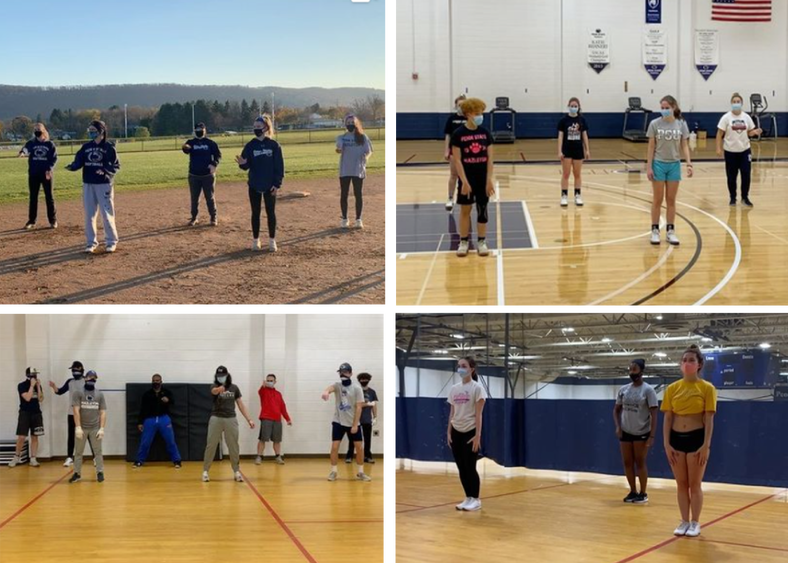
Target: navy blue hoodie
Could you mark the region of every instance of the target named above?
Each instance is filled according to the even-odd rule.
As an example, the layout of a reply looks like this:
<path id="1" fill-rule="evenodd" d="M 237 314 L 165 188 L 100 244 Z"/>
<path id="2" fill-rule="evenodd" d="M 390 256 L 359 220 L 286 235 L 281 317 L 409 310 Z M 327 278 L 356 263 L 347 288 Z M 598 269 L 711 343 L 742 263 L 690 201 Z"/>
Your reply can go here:
<path id="1" fill-rule="evenodd" d="M 75 171 L 83 168 L 82 178 L 84 183 L 91 184 L 111 184 L 114 176 L 120 168 L 120 164 L 118 159 L 116 150 L 113 143 L 105 140 L 98 144 L 93 141 L 89 141 L 82 146 L 76 154 L 74 162 L 67 166 L 68 170 Z M 100 170 L 103 171 L 103 175 L 96 172 Z"/>
<path id="2" fill-rule="evenodd" d="M 273 187 L 280 188 L 284 177 L 284 163 L 280 145 L 275 141 L 266 137 L 262 141 L 256 138 L 248 142 L 244 148 L 241 155 L 248 162 L 238 167 L 249 171 L 248 186 L 258 192 L 269 192 Z"/>
<path id="3" fill-rule="evenodd" d="M 32 139 L 25 144 L 23 150 L 28 153 L 29 174 L 34 175 L 41 175 L 53 169 L 58 159 L 55 145 L 51 140 L 43 141 L 36 139 Z"/>
<path id="4" fill-rule="evenodd" d="M 190 146 L 192 150 L 183 149 L 183 152 L 190 156 L 189 169 L 189 174 L 200 176 L 210 175 L 209 165 L 218 166 L 222 156 L 221 152 L 216 142 L 207 138 L 195 138 L 187 140 L 185 144 Z"/>

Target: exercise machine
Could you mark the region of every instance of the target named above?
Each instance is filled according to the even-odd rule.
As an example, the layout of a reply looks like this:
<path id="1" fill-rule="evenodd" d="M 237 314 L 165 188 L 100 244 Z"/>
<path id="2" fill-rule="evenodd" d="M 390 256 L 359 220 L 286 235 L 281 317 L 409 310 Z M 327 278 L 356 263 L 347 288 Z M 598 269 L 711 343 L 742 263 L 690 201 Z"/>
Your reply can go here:
<path id="1" fill-rule="evenodd" d="M 515 132 L 516 124 L 516 111 L 509 107 L 509 97 L 497 97 L 495 101 L 495 108 L 490 112 L 491 122 L 491 133 L 494 143 L 514 143 L 516 136 Z"/>
<path id="2" fill-rule="evenodd" d="M 652 112 L 642 106 L 641 98 L 637 97 L 631 97 L 628 99 L 629 107 L 625 110 L 623 130 L 622 135 L 624 139 L 634 142 L 648 142 L 647 132 L 650 116 Z M 631 126 L 630 121 L 631 114 L 642 114 L 642 124 L 640 128 L 635 128 Z"/>

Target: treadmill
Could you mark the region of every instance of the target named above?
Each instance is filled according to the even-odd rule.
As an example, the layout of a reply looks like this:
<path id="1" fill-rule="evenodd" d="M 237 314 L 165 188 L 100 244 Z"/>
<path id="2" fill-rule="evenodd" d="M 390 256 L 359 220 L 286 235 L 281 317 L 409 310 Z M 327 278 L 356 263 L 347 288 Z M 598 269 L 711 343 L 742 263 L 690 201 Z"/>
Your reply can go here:
<path id="1" fill-rule="evenodd" d="M 641 97 L 631 97 L 628 99 L 629 105 L 625 112 L 622 138 L 634 142 L 648 142 L 647 131 L 650 119 L 651 110 L 642 107 Z M 630 116 L 633 114 L 642 114 L 642 126 L 638 128 L 631 127 L 630 122 Z"/>
<path id="2" fill-rule="evenodd" d="M 515 129 L 516 111 L 509 107 L 509 97 L 497 97 L 495 101 L 495 108 L 490 112 L 491 122 L 491 135 L 494 143 L 514 143 L 516 138 Z"/>

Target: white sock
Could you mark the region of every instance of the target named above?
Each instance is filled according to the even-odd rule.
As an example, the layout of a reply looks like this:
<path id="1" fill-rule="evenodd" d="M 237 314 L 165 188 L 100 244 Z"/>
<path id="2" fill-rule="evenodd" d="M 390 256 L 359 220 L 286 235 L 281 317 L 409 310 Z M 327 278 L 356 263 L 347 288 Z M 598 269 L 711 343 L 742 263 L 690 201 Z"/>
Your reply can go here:
<path id="1" fill-rule="evenodd" d="M 357 464 L 357 472 L 363 474 L 364 472 L 364 466 L 362 463 L 361 465 Z"/>
<path id="2" fill-rule="evenodd" d="M 333 472 L 337 472 L 337 467 L 336 465 L 332 465 L 331 467 L 331 471 Z"/>

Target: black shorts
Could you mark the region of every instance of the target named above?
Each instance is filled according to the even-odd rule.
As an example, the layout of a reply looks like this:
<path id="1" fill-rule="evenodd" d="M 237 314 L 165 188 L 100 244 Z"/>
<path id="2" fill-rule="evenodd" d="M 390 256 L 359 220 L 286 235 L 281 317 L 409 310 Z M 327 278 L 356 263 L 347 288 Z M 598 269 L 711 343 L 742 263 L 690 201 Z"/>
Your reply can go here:
<path id="1" fill-rule="evenodd" d="M 621 442 L 644 442 L 648 440 L 650 436 L 650 431 L 642 435 L 636 435 L 630 434 L 622 430 L 622 435 L 620 439 Z"/>
<path id="2" fill-rule="evenodd" d="M 363 442 L 363 437 L 360 423 L 355 434 L 351 434 L 351 427 L 341 425 L 336 422 L 332 422 L 332 441 L 341 441 L 343 437 L 347 434 L 348 438 L 351 442 Z"/>
<path id="3" fill-rule="evenodd" d="M 669 440 L 670 446 L 675 450 L 686 453 L 691 453 L 695 452 L 701 448 L 705 440 L 705 427 L 688 432 L 677 432 L 671 429 Z"/>
<path id="4" fill-rule="evenodd" d="M 578 148 L 570 147 L 566 147 L 562 149 L 562 153 L 566 159 L 579 160 L 584 160 L 585 156 L 583 147 L 582 146 Z"/>
<path id="5" fill-rule="evenodd" d="M 462 192 L 462 181 L 459 182 L 460 189 L 458 189 L 457 200 L 458 205 L 486 204 L 490 201 L 486 191 L 486 178 L 484 182 L 472 180 L 470 194 L 466 196 Z"/>
<path id="6" fill-rule="evenodd" d="M 16 434 L 18 436 L 26 436 L 31 433 L 35 436 L 44 436 L 43 418 L 41 412 L 37 412 L 19 411 L 18 422 Z"/>

